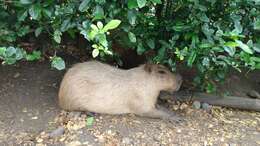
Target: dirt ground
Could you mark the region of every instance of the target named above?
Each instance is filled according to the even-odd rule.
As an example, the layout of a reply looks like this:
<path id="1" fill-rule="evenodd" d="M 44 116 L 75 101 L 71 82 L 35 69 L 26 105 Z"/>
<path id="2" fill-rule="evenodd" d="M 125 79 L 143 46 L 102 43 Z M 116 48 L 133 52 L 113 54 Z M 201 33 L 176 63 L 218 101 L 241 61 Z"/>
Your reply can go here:
<path id="1" fill-rule="evenodd" d="M 177 124 L 155 119 L 149 119 L 137 117 L 133 115 L 126 115 L 116 116 L 74 112 L 68 113 L 58 108 L 57 99 L 58 88 L 64 72 L 51 70 L 48 62 L 40 63 L 20 63 L 15 66 L 0 66 L 0 73 L 0 146 L 11 145 L 35 145 L 39 146 L 50 145 L 68 145 L 72 146 L 81 145 L 91 146 L 102 145 L 110 146 L 123 145 L 143 145 L 152 146 L 156 145 L 189 146 L 260 146 L 260 113 L 254 112 L 215 107 L 209 112 L 201 109 L 197 110 L 186 104 L 181 105 L 179 110 L 175 111 L 185 119 L 185 122 Z M 171 110 L 176 109 L 176 105 L 171 105 Z M 94 117 L 93 123 L 90 117 Z"/>

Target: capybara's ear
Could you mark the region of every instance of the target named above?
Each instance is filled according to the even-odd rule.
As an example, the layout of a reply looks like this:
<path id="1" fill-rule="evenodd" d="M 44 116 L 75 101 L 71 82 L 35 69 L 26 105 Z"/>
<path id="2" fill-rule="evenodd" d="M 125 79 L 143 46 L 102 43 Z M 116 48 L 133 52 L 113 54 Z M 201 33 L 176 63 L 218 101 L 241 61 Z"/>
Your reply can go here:
<path id="1" fill-rule="evenodd" d="M 146 63 L 144 66 L 144 70 L 149 73 L 153 72 L 152 71 L 152 67 L 154 66 L 150 63 Z"/>

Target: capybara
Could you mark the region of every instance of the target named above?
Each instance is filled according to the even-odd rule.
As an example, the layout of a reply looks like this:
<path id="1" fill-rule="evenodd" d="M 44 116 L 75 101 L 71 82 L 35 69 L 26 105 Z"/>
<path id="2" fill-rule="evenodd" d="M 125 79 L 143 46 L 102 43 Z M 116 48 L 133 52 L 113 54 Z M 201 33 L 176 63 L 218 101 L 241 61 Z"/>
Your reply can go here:
<path id="1" fill-rule="evenodd" d="M 174 116 L 173 112 L 157 107 L 156 104 L 159 93 L 163 90 L 173 92 L 179 90 L 182 83 L 182 78 L 179 74 L 175 74 L 169 71 L 164 65 L 152 64 L 149 63 L 141 65 L 137 67 L 126 70 L 121 69 L 96 61 L 87 61 L 89 62 L 79 63 L 75 65 L 67 71 L 61 83 L 59 93 L 59 104 L 62 109 L 70 111 L 86 111 L 98 113 L 113 114 L 122 114 L 131 113 L 142 116 L 153 118 L 158 118 L 175 121 L 181 119 Z"/>

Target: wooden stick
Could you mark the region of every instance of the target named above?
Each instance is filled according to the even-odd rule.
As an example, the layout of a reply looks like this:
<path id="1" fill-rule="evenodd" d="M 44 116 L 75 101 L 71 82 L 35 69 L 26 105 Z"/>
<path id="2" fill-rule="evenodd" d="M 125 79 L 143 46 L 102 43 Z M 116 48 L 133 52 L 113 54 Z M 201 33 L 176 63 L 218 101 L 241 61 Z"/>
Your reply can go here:
<path id="1" fill-rule="evenodd" d="M 255 99 L 246 97 L 230 96 L 223 96 L 210 94 L 197 92 L 192 94 L 190 93 L 178 92 L 171 96 L 178 98 L 177 99 L 180 101 L 191 101 L 189 100 L 196 101 L 194 100 L 207 103 L 213 105 L 219 106 L 228 107 L 246 110 L 251 110 L 260 112 L 260 99 Z"/>

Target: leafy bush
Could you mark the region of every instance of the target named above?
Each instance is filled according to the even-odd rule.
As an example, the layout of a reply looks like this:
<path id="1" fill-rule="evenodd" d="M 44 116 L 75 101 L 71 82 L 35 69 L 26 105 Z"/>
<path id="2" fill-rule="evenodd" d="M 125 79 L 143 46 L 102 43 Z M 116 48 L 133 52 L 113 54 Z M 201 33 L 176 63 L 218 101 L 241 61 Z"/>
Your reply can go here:
<path id="1" fill-rule="evenodd" d="M 152 56 L 146 56 L 152 61 L 169 65 L 174 70 L 177 62 L 185 64 L 189 67 L 195 67 L 199 73 L 194 81 L 209 92 L 215 91 L 214 84 L 224 79 L 227 71 L 232 67 L 240 71 L 241 68 L 247 68 L 251 70 L 260 69 L 260 4 L 259 0 L 227 0 L 223 1 L 211 0 L 124 0 L 120 1 L 114 0 L 84 0 L 76 1 L 66 0 L 62 1 L 46 0 L 22 0 L 18 1 L 3 1 L 0 8 L 0 44 L 7 46 L 16 42 L 23 37 L 28 37 L 28 35 L 34 33 L 35 37 L 39 37 L 42 33 L 49 34 L 53 39 L 53 41 L 59 44 L 64 33 L 68 33 L 72 38 L 78 33 L 83 35 L 87 41 L 91 42 L 93 48 L 92 53 L 93 57 L 109 55 L 113 55 L 111 47 L 113 43 L 118 43 L 127 48 L 132 48 L 136 50 L 138 54 L 147 54 L 147 52 L 154 52 Z M 62 65 L 58 66 L 62 69 Z"/>
<path id="2" fill-rule="evenodd" d="M 28 61 L 32 61 L 40 59 L 41 55 L 41 52 L 37 51 L 33 51 L 31 54 L 25 53 L 27 52 L 22 49 L 13 47 L 0 47 L 0 59 L 3 60 L 2 64 L 8 64 L 10 65 L 16 63 L 16 61 L 23 60 L 21 59 L 26 59 Z"/>

